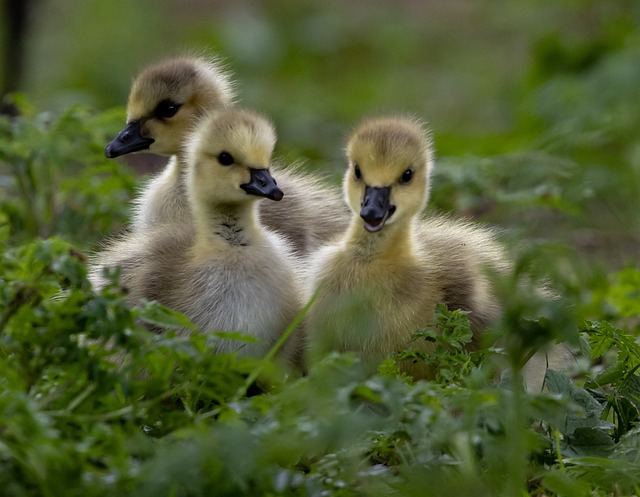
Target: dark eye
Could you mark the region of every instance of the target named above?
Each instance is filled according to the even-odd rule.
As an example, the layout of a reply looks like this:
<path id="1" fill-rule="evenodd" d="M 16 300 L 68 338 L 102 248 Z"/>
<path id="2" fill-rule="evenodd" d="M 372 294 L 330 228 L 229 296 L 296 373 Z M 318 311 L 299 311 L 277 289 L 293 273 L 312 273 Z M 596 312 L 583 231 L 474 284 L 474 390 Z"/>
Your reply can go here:
<path id="1" fill-rule="evenodd" d="M 154 116 L 160 119 L 165 119 L 173 117 L 178 111 L 181 106 L 170 100 L 166 99 L 161 101 L 156 107 L 154 111 Z"/>
<path id="2" fill-rule="evenodd" d="M 354 167 L 354 172 L 356 180 L 360 180 L 361 178 L 361 172 L 359 167 L 358 164 L 355 164 Z"/>
<path id="3" fill-rule="evenodd" d="M 410 182 L 411 181 L 413 177 L 414 171 L 412 168 L 408 168 L 410 169 L 405 170 L 400 179 L 400 183 L 401 183 L 405 184 Z"/>
<path id="4" fill-rule="evenodd" d="M 221 165 L 226 166 L 232 165 L 234 163 L 234 159 L 232 155 L 230 153 L 222 151 L 218 156 L 218 160 Z"/>

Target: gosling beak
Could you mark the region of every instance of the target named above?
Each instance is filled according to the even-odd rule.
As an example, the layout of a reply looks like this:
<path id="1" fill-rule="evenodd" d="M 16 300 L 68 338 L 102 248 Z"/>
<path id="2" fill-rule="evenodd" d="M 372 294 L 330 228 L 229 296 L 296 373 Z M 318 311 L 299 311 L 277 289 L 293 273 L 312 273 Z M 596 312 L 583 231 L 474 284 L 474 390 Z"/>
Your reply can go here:
<path id="1" fill-rule="evenodd" d="M 396 207 L 390 204 L 390 187 L 374 187 L 366 186 L 363 200 L 361 207 L 360 215 L 364 222 L 365 229 L 370 232 L 375 232 L 379 231 L 383 228 L 386 221 L 395 211 Z"/>
<path id="2" fill-rule="evenodd" d="M 114 158 L 137 151 L 148 149 L 149 147 L 155 140 L 151 138 L 144 138 L 141 136 L 140 121 L 135 121 L 127 124 L 125 128 L 105 147 L 105 156 L 108 158 Z"/>
<path id="3" fill-rule="evenodd" d="M 249 168 L 251 178 L 249 183 L 243 184 L 239 186 L 249 194 L 264 197 L 273 200 L 278 201 L 282 199 L 284 195 L 281 189 L 277 185 L 276 181 L 271 175 L 268 169 Z"/>

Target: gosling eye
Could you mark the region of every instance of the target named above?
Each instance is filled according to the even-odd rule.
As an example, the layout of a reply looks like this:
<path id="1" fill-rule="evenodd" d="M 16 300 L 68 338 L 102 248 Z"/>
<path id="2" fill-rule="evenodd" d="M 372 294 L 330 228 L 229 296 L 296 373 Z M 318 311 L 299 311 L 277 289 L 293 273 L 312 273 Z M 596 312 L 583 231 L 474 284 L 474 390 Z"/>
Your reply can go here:
<path id="1" fill-rule="evenodd" d="M 358 164 L 355 164 L 354 167 L 354 172 L 356 180 L 360 180 L 362 176 L 361 173 L 360 169 Z"/>
<path id="2" fill-rule="evenodd" d="M 167 119 L 173 117 L 177 113 L 181 106 L 181 105 L 176 103 L 169 99 L 165 99 L 158 103 L 158 104 L 154 110 L 154 116 L 159 119 Z"/>
<path id="3" fill-rule="evenodd" d="M 233 157 L 230 153 L 223 151 L 218 156 L 218 161 L 221 165 L 225 166 L 229 166 L 233 164 L 235 161 Z"/>
<path id="4" fill-rule="evenodd" d="M 409 183 L 412 179 L 413 178 L 414 170 L 411 168 L 407 168 L 409 169 L 405 170 L 401 177 L 399 181 L 401 184 L 405 184 Z"/>

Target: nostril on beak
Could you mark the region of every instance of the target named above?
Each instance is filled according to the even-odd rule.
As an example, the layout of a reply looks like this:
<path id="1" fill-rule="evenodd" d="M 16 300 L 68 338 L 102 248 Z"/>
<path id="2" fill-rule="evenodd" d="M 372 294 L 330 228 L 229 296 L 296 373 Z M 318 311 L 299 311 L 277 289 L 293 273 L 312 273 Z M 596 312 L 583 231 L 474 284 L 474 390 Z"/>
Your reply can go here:
<path id="1" fill-rule="evenodd" d="M 121 141 L 126 143 L 130 138 L 131 136 L 129 132 L 125 132 L 121 137 Z"/>

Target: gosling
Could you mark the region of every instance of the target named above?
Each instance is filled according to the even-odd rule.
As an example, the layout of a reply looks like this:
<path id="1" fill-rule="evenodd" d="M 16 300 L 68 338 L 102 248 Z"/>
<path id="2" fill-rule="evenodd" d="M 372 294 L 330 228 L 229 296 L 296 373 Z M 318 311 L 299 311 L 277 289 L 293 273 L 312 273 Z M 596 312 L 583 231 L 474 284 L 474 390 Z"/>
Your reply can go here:
<path id="1" fill-rule="evenodd" d="M 276 139 L 273 127 L 263 116 L 248 110 L 229 108 L 213 112 L 202 120 L 193 136 L 187 140 L 185 157 L 187 166 L 185 193 L 193 220 L 193 227 L 165 226 L 147 230 L 140 236 L 133 233 L 116 242 L 99 256 L 92 277 L 101 286 L 97 269 L 102 265 L 121 267 L 121 284 L 128 290 L 129 304 L 136 304 L 140 299 L 155 300 L 183 314 L 202 331 L 240 331 L 253 335 L 260 343 L 244 343 L 222 338 L 216 351 L 223 352 L 237 351 L 240 355 L 263 356 L 281 336 L 301 308 L 301 289 L 296 274 L 296 262 L 285 240 L 261 225 L 256 216 L 257 200 L 280 201 L 284 195 L 269 171 L 270 158 Z M 286 361 L 295 363 L 296 346 L 290 344 L 284 351 Z M 185 328 L 179 332 L 185 334 L 191 331 Z"/>
<path id="2" fill-rule="evenodd" d="M 105 157 L 112 158 L 140 151 L 148 151 L 156 154 L 172 156 L 162 173 L 150 180 L 136 200 L 132 218 L 132 230 L 138 232 L 156 225 L 170 223 L 181 224 L 190 219 L 190 211 L 185 190 L 184 174 L 186 170 L 186 161 L 183 146 L 186 137 L 206 111 L 226 108 L 233 103 L 235 96 L 233 84 L 229 75 L 217 59 L 209 60 L 201 58 L 185 57 L 165 60 L 143 69 L 133 82 L 127 105 L 127 126 L 105 147 Z"/>
<path id="3" fill-rule="evenodd" d="M 431 141 L 423 125 L 416 119 L 401 117 L 381 117 L 365 121 L 355 129 L 348 141 L 346 149 L 349 165 L 343 181 L 344 197 L 353 214 L 348 228 L 340 239 L 320 249 L 310 260 L 307 295 L 316 294 L 315 300 L 306 317 L 308 356 L 312 361 L 331 350 L 361 353 L 364 368 L 372 373 L 385 356 L 410 347 L 430 351 L 427 341 L 410 342 L 414 332 L 433 323 L 436 303 L 444 302 L 451 308 L 470 311 L 472 327 L 476 335 L 499 314 L 500 308 L 491 288 L 491 277 L 485 270 L 502 272 L 506 267 L 503 251 L 491 231 L 442 217 L 419 219 L 429 197 L 429 178 L 433 162 Z M 400 369 L 416 378 L 430 378 L 433 373 L 423 364 L 404 361 L 398 363 Z"/>
<path id="4" fill-rule="evenodd" d="M 146 228 L 160 224 L 193 224 L 185 192 L 184 175 L 186 168 L 185 150 L 182 146 L 189 133 L 205 111 L 224 108 L 232 105 L 234 98 L 233 86 L 228 75 L 216 61 L 211 62 L 198 58 L 178 58 L 164 61 L 144 69 L 133 83 L 127 110 L 127 125 L 106 148 L 105 155 L 110 158 L 142 150 L 173 156 L 164 172 L 150 182 L 136 201 L 132 222 L 132 230 L 139 233 Z M 347 228 L 349 214 L 341 200 L 338 190 L 324 186 L 320 177 L 303 173 L 298 165 L 273 164 L 273 169 L 281 188 L 287 193 L 282 202 L 262 202 L 259 208 L 260 219 L 266 226 L 287 238 L 298 255 L 306 255 Z"/>

